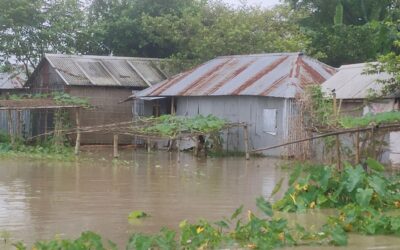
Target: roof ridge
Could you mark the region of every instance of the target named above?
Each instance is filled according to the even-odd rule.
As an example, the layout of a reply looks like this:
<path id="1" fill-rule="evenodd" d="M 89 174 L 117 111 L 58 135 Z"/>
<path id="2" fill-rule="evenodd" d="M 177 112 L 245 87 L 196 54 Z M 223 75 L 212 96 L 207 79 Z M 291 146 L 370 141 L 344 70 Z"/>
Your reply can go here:
<path id="1" fill-rule="evenodd" d="M 219 56 L 213 59 L 224 58 L 229 58 L 246 57 L 255 57 L 272 56 L 276 56 L 299 55 L 301 56 L 305 54 L 302 52 L 279 52 L 277 53 L 266 53 L 252 54 L 234 55 L 229 55 Z"/>
<path id="2" fill-rule="evenodd" d="M 48 58 L 48 57 L 71 58 L 90 59 L 99 59 L 118 60 L 137 59 L 143 60 L 146 61 L 166 61 L 170 59 L 163 58 L 159 58 L 139 57 L 134 57 L 116 56 L 96 55 L 85 55 L 65 54 L 59 54 L 45 53 L 45 57 Z"/>

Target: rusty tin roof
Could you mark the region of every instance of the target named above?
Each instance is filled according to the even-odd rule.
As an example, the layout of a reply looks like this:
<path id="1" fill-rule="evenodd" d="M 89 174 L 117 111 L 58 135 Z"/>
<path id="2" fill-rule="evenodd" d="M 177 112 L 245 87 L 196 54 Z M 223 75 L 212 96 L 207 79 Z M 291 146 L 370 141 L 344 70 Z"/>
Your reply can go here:
<path id="1" fill-rule="evenodd" d="M 330 94 L 334 90 L 338 99 L 362 99 L 366 98 L 370 95 L 371 91 L 375 91 L 380 92 L 383 86 L 377 80 L 384 80 L 390 78 L 389 74 L 383 72 L 378 74 L 363 74 L 368 64 L 364 63 L 357 64 L 345 65 L 340 67 L 338 72 L 332 77 L 322 84 L 322 89 L 326 94 Z"/>
<path id="2" fill-rule="evenodd" d="M 23 89 L 26 81 L 26 74 L 22 72 L 16 71 L 17 72 L 9 73 L 0 73 L 0 90 L 6 90 L 19 89 Z"/>
<path id="3" fill-rule="evenodd" d="M 104 56 L 78 55 L 46 54 L 45 57 L 60 77 L 64 80 L 67 85 L 100 86 L 112 86 L 135 87 L 145 88 L 164 80 L 168 77 L 168 73 L 163 70 L 161 66 L 162 59 L 127 57 Z"/>
<path id="4" fill-rule="evenodd" d="M 157 96 L 216 96 L 237 95 L 266 96 L 290 98 L 294 97 L 306 85 L 312 83 L 321 83 L 336 73 L 336 69 L 304 55 L 301 53 L 277 53 L 275 54 L 262 54 L 250 55 L 228 56 L 218 57 L 186 72 L 180 74 L 137 93 L 136 96 L 146 97 Z"/>

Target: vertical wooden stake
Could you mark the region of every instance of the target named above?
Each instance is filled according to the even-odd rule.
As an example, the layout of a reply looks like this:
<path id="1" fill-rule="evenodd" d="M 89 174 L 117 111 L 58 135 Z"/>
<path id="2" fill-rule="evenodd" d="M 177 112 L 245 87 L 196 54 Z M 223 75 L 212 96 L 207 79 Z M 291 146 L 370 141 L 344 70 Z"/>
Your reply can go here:
<path id="1" fill-rule="evenodd" d="M 356 133 L 356 146 L 355 144 L 356 149 L 356 153 L 355 164 L 359 164 L 360 162 L 360 133 L 358 130 Z"/>
<path id="2" fill-rule="evenodd" d="M 171 99 L 171 115 L 175 115 L 176 111 L 175 110 L 175 99 L 173 96 Z"/>
<path id="3" fill-rule="evenodd" d="M 151 145 L 150 138 L 148 138 L 147 141 L 147 150 L 149 154 L 151 151 Z"/>
<path id="4" fill-rule="evenodd" d="M 199 139 L 197 135 L 195 138 L 195 139 L 194 155 L 197 157 L 199 154 Z"/>
<path id="5" fill-rule="evenodd" d="M 375 137 L 375 131 L 373 126 L 371 129 L 371 132 L 371 157 L 374 159 L 376 159 L 376 152 Z"/>
<path id="6" fill-rule="evenodd" d="M 12 112 L 9 108 L 7 111 L 7 119 L 8 127 L 8 131 L 11 141 L 11 145 L 14 145 L 15 141 L 15 139 L 13 131 L 12 113 Z"/>
<path id="7" fill-rule="evenodd" d="M 176 140 L 177 150 L 177 162 L 180 163 L 180 139 L 178 139 Z"/>
<path id="8" fill-rule="evenodd" d="M 336 144 L 337 160 L 337 166 L 338 170 L 341 170 L 341 157 L 340 146 L 340 142 L 339 135 L 336 135 Z"/>
<path id="9" fill-rule="evenodd" d="M 337 104 L 336 93 L 334 92 L 332 93 L 333 97 L 333 110 L 335 121 L 337 118 Z"/>
<path id="10" fill-rule="evenodd" d="M 19 110 L 15 111 L 17 112 L 17 116 L 16 120 L 17 118 L 16 122 L 17 124 L 16 123 L 17 127 L 16 134 L 18 138 L 21 138 L 22 136 L 22 122 L 21 111 Z"/>
<path id="11" fill-rule="evenodd" d="M 114 134 L 113 139 L 113 156 L 114 158 L 118 158 L 119 157 L 118 148 L 118 134 Z"/>
<path id="12" fill-rule="evenodd" d="M 244 140 L 245 152 L 245 156 L 246 160 L 249 160 L 250 158 L 249 151 L 248 136 L 248 126 L 246 125 L 245 124 L 243 128 L 244 134 Z"/>
<path id="13" fill-rule="evenodd" d="M 80 129 L 80 110 L 78 107 L 75 112 L 76 116 L 76 138 L 75 151 L 75 155 L 78 155 L 80 151 L 81 132 Z M 47 122 L 46 123 L 47 125 Z"/>
<path id="14" fill-rule="evenodd" d="M 46 142 L 47 140 L 48 135 L 47 137 L 48 129 L 48 111 L 46 108 L 45 112 L 45 116 L 44 120 L 45 118 L 44 129 L 44 136 Z"/>

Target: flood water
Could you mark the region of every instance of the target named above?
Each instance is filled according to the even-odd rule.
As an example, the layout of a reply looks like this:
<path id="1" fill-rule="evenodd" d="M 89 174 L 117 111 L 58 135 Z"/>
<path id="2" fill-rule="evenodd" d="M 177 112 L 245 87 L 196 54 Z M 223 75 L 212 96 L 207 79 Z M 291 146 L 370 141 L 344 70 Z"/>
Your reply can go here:
<path id="1" fill-rule="evenodd" d="M 164 226 L 177 229 L 180 221 L 187 219 L 193 222 L 198 219 L 217 220 L 229 215 L 242 204 L 248 209 L 255 210 L 255 199 L 261 195 L 268 198 L 276 183 L 288 173 L 277 166 L 280 162 L 276 159 L 259 158 L 246 161 L 241 158 L 219 158 L 197 159 L 188 154 L 181 154 L 181 162 L 177 162 L 176 155 L 165 152 L 154 152 L 150 154 L 140 151 L 126 150 L 121 153 L 121 158 L 116 162 L 111 161 L 111 149 L 102 149 L 94 153 L 86 153 L 83 160 L 72 162 L 49 161 L 18 159 L 0 159 L 0 235 L 5 232 L 11 235 L 12 240 L 22 240 L 30 246 L 35 240 L 51 239 L 56 236 L 66 238 L 76 237 L 83 231 L 92 230 L 117 243 L 122 249 L 131 233 L 135 232 L 156 233 Z M 400 238 L 383 236 L 371 237 L 352 235 L 347 249 L 400 249 Z M 289 219 L 310 226 L 323 223 L 326 215 L 314 212 L 309 214 L 289 215 Z M 144 211 L 151 216 L 133 224 L 128 223 L 128 214 L 134 210 Z M 0 250 L 7 247 L 0 241 Z M 295 249 L 311 249 L 299 247 Z M 319 245 L 316 249 L 322 249 Z"/>

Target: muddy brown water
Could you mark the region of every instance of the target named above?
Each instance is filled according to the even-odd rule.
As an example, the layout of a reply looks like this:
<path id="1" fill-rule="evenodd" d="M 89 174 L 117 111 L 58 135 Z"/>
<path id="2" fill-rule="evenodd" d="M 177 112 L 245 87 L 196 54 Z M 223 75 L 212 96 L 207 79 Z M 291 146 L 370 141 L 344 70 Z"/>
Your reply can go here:
<path id="1" fill-rule="evenodd" d="M 248 209 L 255 210 L 255 199 L 259 196 L 269 197 L 272 190 L 281 177 L 287 176 L 287 172 L 276 166 L 281 163 L 278 159 L 259 158 L 246 161 L 241 158 L 219 158 L 197 159 L 188 154 L 181 154 L 181 162 L 176 162 L 176 155 L 165 152 L 154 152 L 150 154 L 140 151 L 124 150 L 119 161 L 111 162 L 111 149 L 101 149 L 96 152 L 84 154 L 85 160 L 73 162 L 51 161 L 20 159 L 0 159 L 0 238 L 5 235 L 13 240 L 22 240 L 28 245 L 32 245 L 33 241 L 58 237 L 68 238 L 76 237 L 83 231 L 89 230 L 94 231 L 117 243 L 122 249 L 131 233 L 135 232 L 156 233 L 164 226 L 176 229 L 182 220 L 187 219 L 193 222 L 198 219 L 217 220 L 229 215 L 242 204 Z M 383 236 L 371 237 L 356 235 L 351 235 L 348 249 L 400 249 L 400 238 Z M 287 215 L 290 220 L 310 227 L 323 223 L 326 217 L 326 212 L 314 212 L 306 214 L 297 214 Z M 128 223 L 128 214 L 134 210 L 142 210 L 151 216 L 132 224 Z M 8 249 L 4 243 L 0 241 L 0 249 Z M 309 249 L 312 247 L 298 247 L 295 249 Z M 331 247 L 324 247 L 323 249 L 338 249 Z M 319 245 L 313 249 L 322 249 Z"/>

